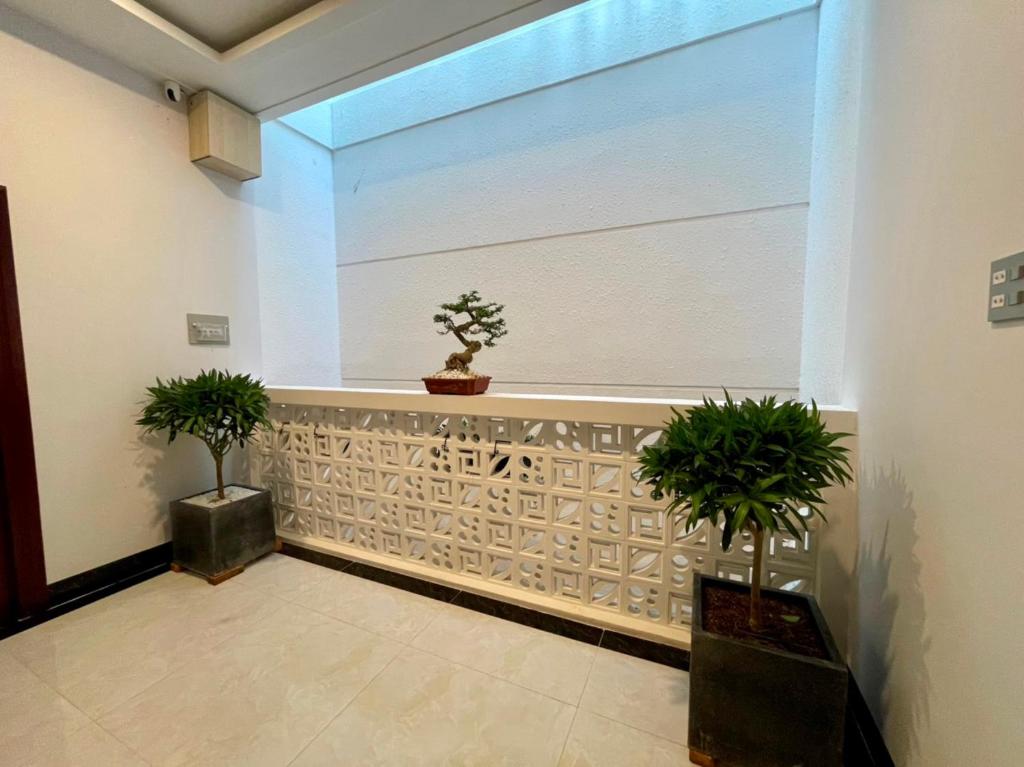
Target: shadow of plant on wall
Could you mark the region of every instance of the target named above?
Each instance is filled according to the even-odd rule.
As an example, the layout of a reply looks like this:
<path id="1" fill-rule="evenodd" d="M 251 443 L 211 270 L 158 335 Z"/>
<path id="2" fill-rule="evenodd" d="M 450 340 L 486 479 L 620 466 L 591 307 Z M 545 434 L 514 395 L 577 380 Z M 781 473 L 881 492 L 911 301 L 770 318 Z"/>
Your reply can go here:
<path id="1" fill-rule="evenodd" d="M 211 484 L 210 475 L 209 456 L 199 443 L 191 444 L 181 440 L 170 446 L 160 434 L 138 435 L 129 448 L 134 454 L 133 465 L 145 471 L 139 484 L 146 489 L 152 500 L 152 512 L 148 521 L 152 529 L 160 529 L 165 539 L 170 539 L 170 525 L 167 509 L 168 501 L 208 490 Z"/>
<path id="2" fill-rule="evenodd" d="M 860 520 L 861 542 L 858 559 L 860 641 L 857 650 L 857 676 L 868 704 L 884 732 L 887 744 L 897 764 L 903 764 L 918 748 L 917 734 L 929 717 L 930 680 L 925 660 L 932 641 L 926 634 L 924 598 L 920 586 L 921 563 L 916 554 L 917 532 L 913 496 L 902 473 L 893 463 L 887 468 L 876 467 L 871 474 L 862 473 L 860 485 Z"/>

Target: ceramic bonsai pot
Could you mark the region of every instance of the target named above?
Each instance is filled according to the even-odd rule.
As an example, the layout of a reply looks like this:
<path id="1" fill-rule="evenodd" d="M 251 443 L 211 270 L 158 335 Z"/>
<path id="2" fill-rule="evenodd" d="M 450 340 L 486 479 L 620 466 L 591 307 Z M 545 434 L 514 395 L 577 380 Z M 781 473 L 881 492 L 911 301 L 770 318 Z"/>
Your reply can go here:
<path id="1" fill-rule="evenodd" d="M 696 764 L 719 767 L 841 767 L 848 680 L 848 672 L 813 596 L 763 588 L 763 599 L 773 598 L 792 606 L 795 612 L 809 615 L 820 638 L 820 658 L 760 644 L 749 639 L 721 635 L 706 631 L 709 589 L 723 589 L 750 595 L 747 585 L 699 574 L 695 576 L 690 678 L 689 739 L 691 758 Z"/>
<path id="2" fill-rule="evenodd" d="M 435 377 L 422 377 L 428 392 L 432 394 L 471 395 L 482 394 L 487 390 L 491 377 L 487 376 L 457 378 Z"/>
<path id="3" fill-rule="evenodd" d="M 216 490 L 173 501 L 170 505 L 173 545 L 172 570 L 188 570 L 199 574 L 212 584 L 217 584 L 243 571 L 245 565 L 276 548 L 275 528 L 270 490 L 235 484 L 225 488 L 228 499 L 221 501 L 216 500 Z"/>

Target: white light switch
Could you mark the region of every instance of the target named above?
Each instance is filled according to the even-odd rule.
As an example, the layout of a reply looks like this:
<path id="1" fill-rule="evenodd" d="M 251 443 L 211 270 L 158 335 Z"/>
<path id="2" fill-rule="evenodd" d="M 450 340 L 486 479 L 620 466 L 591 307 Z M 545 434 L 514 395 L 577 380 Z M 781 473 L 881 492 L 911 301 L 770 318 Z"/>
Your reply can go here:
<path id="1" fill-rule="evenodd" d="M 187 318 L 189 343 L 203 345 L 229 345 L 229 322 L 227 316 L 188 314 Z"/>

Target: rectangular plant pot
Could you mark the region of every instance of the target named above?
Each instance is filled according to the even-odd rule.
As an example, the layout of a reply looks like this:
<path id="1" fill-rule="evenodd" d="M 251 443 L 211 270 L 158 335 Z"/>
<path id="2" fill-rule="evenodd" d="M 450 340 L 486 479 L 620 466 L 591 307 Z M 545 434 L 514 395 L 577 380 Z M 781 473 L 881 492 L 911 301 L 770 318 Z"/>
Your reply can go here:
<path id="1" fill-rule="evenodd" d="M 205 494 L 200 494 L 170 502 L 170 509 L 173 543 L 173 568 L 177 570 L 186 569 L 205 577 L 210 583 L 218 583 L 242 571 L 246 564 L 273 550 L 276 540 L 271 495 L 269 490 L 235 484 L 235 488 L 245 488 L 258 491 L 246 497 L 209 506 L 196 503 L 195 499 Z"/>
<path id="2" fill-rule="evenodd" d="M 749 593 L 749 585 L 697 574 L 694 583 L 694 596 L 690 676 L 689 743 L 694 762 L 721 767 L 840 767 L 842 763 L 848 672 L 813 596 L 764 588 L 762 592 L 794 604 L 801 603 L 810 612 L 829 658 L 818 659 L 704 631 L 705 589 L 720 588 Z"/>
<path id="3" fill-rule="evenodd" d="M 467 395 L 475 395 L 485 393 L 492 378 L 488 376 L 480 376 L 475 378 L 449 378 L 427 377 L 423 378 L 427 391 L 432 394 Z"/>

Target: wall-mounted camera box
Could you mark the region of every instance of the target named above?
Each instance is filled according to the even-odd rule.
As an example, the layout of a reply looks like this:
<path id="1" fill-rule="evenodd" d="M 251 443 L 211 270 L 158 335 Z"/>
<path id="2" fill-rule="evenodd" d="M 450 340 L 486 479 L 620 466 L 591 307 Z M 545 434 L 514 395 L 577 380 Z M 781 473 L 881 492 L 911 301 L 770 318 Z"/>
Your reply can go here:
<path id="1" fill-rule="evenodd" d="M 189 115 L 190 158 L 193 162 L 241 181 L 253 179 L 261 176 L 261 144 L 260 123 L 258 118 L 210 91 L 201 91 L 191 96 L 188 103 Z"/>

